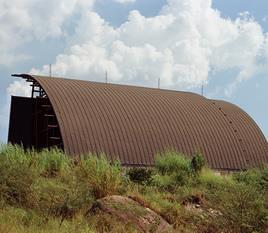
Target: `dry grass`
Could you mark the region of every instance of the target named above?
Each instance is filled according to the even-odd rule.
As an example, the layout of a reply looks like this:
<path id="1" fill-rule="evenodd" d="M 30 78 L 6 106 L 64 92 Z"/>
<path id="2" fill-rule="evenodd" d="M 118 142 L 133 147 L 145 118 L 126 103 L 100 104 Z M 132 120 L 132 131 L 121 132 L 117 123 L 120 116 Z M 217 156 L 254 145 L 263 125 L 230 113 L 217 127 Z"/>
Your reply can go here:
<path id="1" fill-rule="evenodd" d="M 96 200 L 108 195 L 119 194 L 131 197 L 142 205 L 153 210 L 173 225 L 175 232 L 227 232 L 241 233 L 254 232 L 266 232 L 268 219 L 268 168 L 256 169 L 241 173 L 222 177 L 207 169 L 203 169 L 199 172 L 194 174 L 191 168 L 191 161 L 174 152 L 163 155 L 156 160 L 156 168 L 151 171 L 142 173 L 147 177 L 141 177 L 136 173 L 140 170 L 135 170 L 130 177 L 123 173 L 119 163 L 111 163 L 107 161 L 104 155 L 100 157 L 90 155 L 78 162 L 73 161 L 58 150 L 46 150 L 40 153 L 33 151 L 24 151 L 19 146 L 3 145 L 0 150 L 0 232 L 7 233 L 58 232 L 133 232 L 133 226 L 121 224 L 119 220 L 107 215 L 100 215 L 88 216 L 87 212 Z"/>

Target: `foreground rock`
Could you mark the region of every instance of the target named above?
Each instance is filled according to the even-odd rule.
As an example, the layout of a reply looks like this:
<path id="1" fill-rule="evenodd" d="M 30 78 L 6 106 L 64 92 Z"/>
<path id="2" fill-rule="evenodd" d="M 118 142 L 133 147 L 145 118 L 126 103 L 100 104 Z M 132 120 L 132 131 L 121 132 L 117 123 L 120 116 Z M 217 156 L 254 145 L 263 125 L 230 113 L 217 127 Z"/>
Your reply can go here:
<path id="1" fill-rule="evenodd" d="M 160 232 L 158 233 L 167 232 L 171 232 L 173 227 L 169 224 L 160 216 L 150 209 L 143 206 L 139 203 L 128 197 L 118 196 L 115 195 L 113 196 L 106 197 L 98 200 L 95 205 L 91 208 L 90 213 L 94 215 L 94 214 L 103 212 L 104 214 L 108 214 L 117 219 L 124 224 L 132 225 L 138 232 Z"/>

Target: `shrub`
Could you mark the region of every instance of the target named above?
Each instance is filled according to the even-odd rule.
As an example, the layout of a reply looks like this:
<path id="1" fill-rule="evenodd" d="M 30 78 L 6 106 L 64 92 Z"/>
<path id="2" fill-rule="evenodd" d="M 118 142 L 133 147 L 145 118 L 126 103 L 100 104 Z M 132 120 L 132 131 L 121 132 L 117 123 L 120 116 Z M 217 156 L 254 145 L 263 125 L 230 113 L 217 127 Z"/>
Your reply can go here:
<path id="1" fill-rule="evenodd" d="M 77 182 L 87 189 L 91 191 L 96 198 L 101 198 L 113 194 L 117 193 L 122 183 L 121 167 L 118 161 L 112 164 L 108 161 L 104 155 L 98 157 L 94 155 L 89 155 L 86 159 L 82 159 L 77 166 L 76 169 Z"/>
<path id="2" fill-rule="evenodd" d="M 199 153 L 198 153 L 194 155 L 191 161 L 191 167 L 193 171 L 195 174 L 199 174 L 203 168 L 205 164 L 205 160 L 203 156 Z"/>
<path id="3" fill-rule="evenodd" d="M 32 195 L 32 185 L 35 179 L 36 175 L 31 165 L 31 158 L 29 154 L 25 153 L 23 149 L 18 146 L 5 145 L 7 146 L 1 146 L 0 153 L 0 196 L 1 200 L 9 204 L 14 205 L 22 205 L 24 206 L 28 204 L 31 199 Z"/>
<path id="4" fill-rule="evenodd" d="M 159 174 L 154 177 L 154 183 L 165 189 L 170 191 L 175 189 L 178 186 L 187 184 L 190 181 L 192 173 L 191 172 L 190 160 L 186 159 L 182 154 L 178 154 L 174 152 L 166 152 L 166 153 L 162 155 L 158 155 L 156 158 L 155 166 Z"/>
<path id="5" fill-rule="evenodd" d="M 151 183 L 152 179 L 152 175 L 153 171 L 152 169 L 142 168 L 129 168 L 131 169 L 127 170 L 127 175 L 132 182 L 144 185 L 147 184 L 147 185 Z"/>
<path id="6" fill-rule="evenodd" d="M 156 169 L 162 174 L 169 174 L 176 173 L 180 171 L 184 171 L 186 173 L 190 173 L 191 171 L 190 162 L 183 154 L 179 154 L 175 152 L 171 151 L 168 151 L 163 154 L 157 155 L 155 163 Z"/>

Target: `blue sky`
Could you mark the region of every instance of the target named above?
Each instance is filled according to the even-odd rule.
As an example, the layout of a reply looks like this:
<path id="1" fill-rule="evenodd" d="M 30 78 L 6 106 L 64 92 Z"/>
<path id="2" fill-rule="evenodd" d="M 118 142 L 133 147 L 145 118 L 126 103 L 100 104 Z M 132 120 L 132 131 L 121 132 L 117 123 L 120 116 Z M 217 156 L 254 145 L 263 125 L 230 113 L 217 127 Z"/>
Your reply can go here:
<path id="1" fill-rule="evenodd" d="M 200 87 L 205 84 L 205 95 L 210 98 L 226 100 L 236 104 L 246 111 L 259 125 L 264 134 L 268 137 L 268 110 L 267 106 L 268 94 L 268 2 L 264 0 L 168 0 L 113 0 L 12 0 L 8 2 L 0 0 L 0 71 L 1 75 L 0 96 L 0 141 L 6 142 L 8 124 L 9 106 L 10 95 L 26 95 L 28 91 L 27 86 L 10 77 L 10 73 L 33 73 L 48 74 L 48 64 L 51 63 L 55 75 L 82 79 L 104 81 L 104 71 L 108 71 L 110 81 L 116 83 L 125 83 L 146 86 L 157 86 L 157 80 L 160 76 L 162 88 L 200 92 Z"/>

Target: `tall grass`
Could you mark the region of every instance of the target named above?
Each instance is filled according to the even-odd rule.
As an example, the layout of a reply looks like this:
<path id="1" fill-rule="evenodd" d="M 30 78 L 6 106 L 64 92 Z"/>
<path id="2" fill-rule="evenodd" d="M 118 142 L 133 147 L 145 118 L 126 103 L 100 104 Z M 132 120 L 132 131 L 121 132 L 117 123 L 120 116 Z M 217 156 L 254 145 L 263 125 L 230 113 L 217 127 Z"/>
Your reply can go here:
<path id="1" fill-rule="evenodd" d="M 198 178 L 198 182 L 204 187 L 212 190 L 216 189 L 220 189 L 226 187 L 224 186 L 231 183 L 235 181 L 233 181 L 232 177 L 227 176 L 223 176 L 207 168 L 205 169 L 203 169 L 203 170 Z"/>
<path id="2" fill-rule="evenodd" d="M 239 182 L 243 182 L 245 184 L 257 187 L 259 190 L 264 191 L 268 191 L 268 166 L 267 164 L 262 167 L 258 169 L 251 169 L 243 172 L 235 173 L 233 176 L 234 179 Z"/>
<path id="3" fill-rule="evenodd" d="M 168 151 L 163 154 L 157 155 L 156 158 L 155 163 L 155 167 L 158 173 L 154 178 L 154 180 L 155 184 L 161 187 L 170 191 L 175 188 L 176 190 L 177 186 L 180 186 L 185 185 L 188 183 L 190 183 L 193 177 L 193 176 L 198 173 L 193 169 L 193 165 L 192 161 L 186 158 L 183 154 L 179 154 L 175 152 L 171 151 Z M 202 169 L 202 167 L 198 168 L 197 167 L 198 171 Z M 193 164 L 197 164 L 197 162 L 195 163 Z"/>
<path id="4" fill-rule="evenodd" d="M 230 233 L 265 232 L 268 226 L 268 191 L 267 187 L 268 177 L 268 171 L 267 166 L 231 175 L 222 176 L 207 168 L 203 168 L 203 161 L 199 154 L 190 159 L 176 152 L 167 152 L 156 157 L 155 167 L 150 170 L 135 168 L 124 173 L 119 162 L 112 163 L 106 159 L 105 155 L 97 156 L 91 154 L 75 162 L 61 151 L 56 149 L 42 151 L 38 153 L 33 150 L 23 150 L 20 146 L 2 145 L 0 149 L 0 232 L 45 232 L 133 232 L 133 229 L 108 214 L 99 213 L 89 217 L 88 212 L 95 203 L 96 199 L 115 194 L 129 196 L 143 205 L 154 210 L 170 223 L 179 232 L 216 232 Z"/>
<path id="5" fill-rule="evenodd" d="M 210 199 L 210 204 L 211 208 L 216 208 L 222 215 L 218 216 L 216 224 L 227 231 L 232 232 L 246 233 L 255 232 L 262 232 L 267 226 L 268 215 L 267 206 L 265 195 L 258 193 L 258 189 L 255 187 L 249 186 L 242 183 L 236 183 L 230 184 L 230 183 L 219 189 L 215 190 L 209 195 Z"/>
<path id="6" fill-rule="evenodd" d="M 26 206 L 32 198 L 32 185 L 34 182 L 36 177 L 36 173 L 32 165 L 31 161 L 31 155 L 23 150 L 18 146 L 5 145 L 1 145 L 0 152 L 0 200 L 9 204 L 12 205 Z"/>
<path id="7" fill-rule="evenodd" d="M 79 183 L 87 189 L 92 192 L 95 198 L 100 198 L 104 197 L 108 195 L 116 194 L 120 188 L 121 184 L 122 184 L 121 167 L 119 162 L 112 163 L 107 160 L 104 154 L 103 154 L 98 157 L 95 155 L 90 155 L 86 158 L 81 160 L 76 168 L 76 175 Z"/>
<path id="8" fill-rule="evenodd" d="M 36 165 L 38 170 L 42 176 L 50 178 L 48 177 L 55 177 L 61 175 L 69 169 L 72 163 L 72 161 L 60 150 L 55 148 L 51 150 L 45 149 L 36 155 Z"/>

